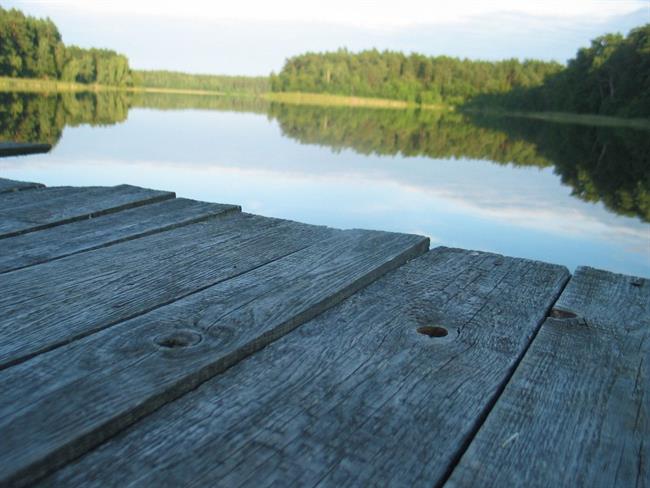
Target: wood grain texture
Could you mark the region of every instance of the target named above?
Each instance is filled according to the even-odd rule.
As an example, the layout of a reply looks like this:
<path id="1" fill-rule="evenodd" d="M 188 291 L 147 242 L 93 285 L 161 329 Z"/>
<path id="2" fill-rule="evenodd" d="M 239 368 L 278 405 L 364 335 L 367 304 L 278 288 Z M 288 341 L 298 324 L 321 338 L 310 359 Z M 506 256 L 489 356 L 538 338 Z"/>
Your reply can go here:
<path id="1" fill-rule="evenodd" d="M 207 203 L 184 199 L 173 199 L 105 215 L 98 218 L 82 220 L 63 225 L 0 240 L 0 273 L 22 268 L 83 252 L 168 230 L 241 210 L 238 206 Z"/>
<path id="2" fill-rule="evenodd" d="M 17 142 L 1 141 L 0 144 L 0 157 L 5 157 L 49 152 L 52 146 L 50 144 L 40 143 L 21 143 Z"/>
<path id="3" fill-rule="evenodd" d="M 74 458 L 163 404 L 178 397 L 357 291 L 385 273 L 428 249 L 428 239 L 419 236 L 369 231 L 340 231 L 330 238 L 154 311 L 0 372 L 0 391 L 12 390 L 12 395 L 0 399 L 0 482 L 22 484 Z"/>
<path id="4" fill-rule="evenodd" d="M 569 273 L 563 267 L 475 252 L 438 248 L 403 266 L 176 401 L 168 404 L 86 455 L 42 481 L 44 486 L 314 486 L 431 486 L 441 480 L 518 359 L 566 281 Z M 424 326 L 442 326 L 450 333 L 440 338 L 419 334 L 417 329 Z"/>
<path id="5" fill-rule="evenodd" d="M 38 354 L 158 307 L 304 248 L 334 233 L 332 229 L 244 214 L 235 214 L 219 219 L 202 222 L 27 268 L 3 274 L 0 280 L 0 368 L 4 368 Z"/>
<path id="6" fill-rule="evenodd" d="M 650 285 L 649 280 L 581 267 L 576 272 L 555 306 L 556 311 L 547 319 L 497 403 L 453 473 L 446 486 L 514 486 L 641 487 L 650 486 Z"/>
<path id="7" fill-rule="evenodd" d="M 174 193 L 146 189 L 128 185 L 120 185 L 113 187 L 54 187 L 2 194 L 0 198 L 0 239 L 5 238 L 75 221 L 85 219 L 147 204 L 174 198 Z"/>
<path id="8" fill-rule="evenodd" d="M 5 193 L 18 191 L 22 190 L 40 188 L 44 188 L 44 185 L 39 183 L 27 182 L 13 180 L 2 178 L 0 178 L 0 194 Z"/>

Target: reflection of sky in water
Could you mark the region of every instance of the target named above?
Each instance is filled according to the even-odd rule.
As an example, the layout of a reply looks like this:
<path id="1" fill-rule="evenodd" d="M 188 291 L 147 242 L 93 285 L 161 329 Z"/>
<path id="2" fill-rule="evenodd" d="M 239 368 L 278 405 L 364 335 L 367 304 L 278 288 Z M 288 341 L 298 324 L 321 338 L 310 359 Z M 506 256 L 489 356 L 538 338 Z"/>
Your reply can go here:
<path id="1" fill-rule="evenodd" d="M 109 185 L 123 183 L 176 191 L 179 196 L 204 200 L 241 204 L 245 211 L 344 228 L 357 227 L 419 233 L 432 237 L 432 244 L 485 250 L 564 264 L 571 269 L 583 264 L 621 272 L 650 276 L 650 226 L 635 219 L 608 213 L 601 204 L 586 203 L 570 196 L 570 188 L 562 186 L 551 168 L 499 166 L 486 161 L 366 156 L 347 150 L 336 153 L 325 147 L 303 145 L 282 136 L 277 124 L 260 115 L 201 111 L 131 110 L 127 123 L 103 128 L 66 128 L 62 139 L 51 154 L 0 160 L 0 170 L 3 177 L 44 182 L 49 185 Z"/>

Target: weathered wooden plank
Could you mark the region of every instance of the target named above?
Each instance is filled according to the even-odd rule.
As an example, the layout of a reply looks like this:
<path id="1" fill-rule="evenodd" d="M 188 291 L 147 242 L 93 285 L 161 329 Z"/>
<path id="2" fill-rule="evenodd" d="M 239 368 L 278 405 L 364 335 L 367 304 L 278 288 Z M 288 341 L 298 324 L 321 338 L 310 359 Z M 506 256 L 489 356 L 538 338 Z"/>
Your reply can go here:
<path id="1" fill-rule="evenodd" d="M 83 252 L 168 230 L 241 210 L 238 206 L 202 202 L 184 199 L 174 199 L 134 208 L 92 219 L 86 219 L 63 225 L 0 240 L 0 273 L 22 268 Z"/>
<path id="2" fill-rule="evenodd" d="M 18 191 L 22 190 L 40 188 L 44 188 L 45 185 L 39 183 L 18 181 L 2 178 L 0 178 L 0 193 L 4 193 Z"/>
<path id="3" fill-rule="evenodd" d="M 174 198 L 174 192 L 156 191 L 128 185 L 121 185 L 113 187 L 51 187 L 23 192 L 5 193 L 0 196 L 0 239 L 22 234 L 83 219 L 94 217 L 142 205 Z"/>
<path id="4" fill-rule="evenodd" d="M 448 486 L 570 486 L 637 487 L 650 486 L 650 369 L 650 280 L 581 267 L 577 270 L 502 394 L 450 478 Z"/>
<path id="5" fill-rule="evenodd" d="M 219 219 L 202 222 L 27 268 L 3 274 L 0 283 L 0 369 L 40 353 L 163 305 L 299 250 L 336 232 L 331 229 L 245 214 L 235 214 Z"/>
<path id="6" fill-rule="evenodd" d="M 39 153 L 45 153 L 50 151 L 52 146 L 50 144 L 40 143 L 25 143 L 2 141 L 0 144 L 0 157 L 5 157 L 21 155 L 25 155 Z"/>
<path id="7" fill-rule="evenodd" d="M 441 480 L 488 408 L 569 276 L 563 267 L 494 255 L 438 248 L 395 271 L 179 399 L 163 407 L 44 481 L 46 485 L 254 486 L 267 485 L 288 486 L 432 486 Z M 418 332 L 438 333 L 421 327 L 444 327 L 449 335 L 435 338 Z"/>
<path id="8" fill-rule="evenodd" d="M 0 390 L 12 390 L 12 395 L 0 399 L 0 482 L 26 482 L 82 453 L 164 403 L 177 397 L 342 300 L 389 270 L 426 251 L 429 239 L 410 235 L 365 231 L 338 232 L 331 238 L 162 308 L 0 372 Z"/>

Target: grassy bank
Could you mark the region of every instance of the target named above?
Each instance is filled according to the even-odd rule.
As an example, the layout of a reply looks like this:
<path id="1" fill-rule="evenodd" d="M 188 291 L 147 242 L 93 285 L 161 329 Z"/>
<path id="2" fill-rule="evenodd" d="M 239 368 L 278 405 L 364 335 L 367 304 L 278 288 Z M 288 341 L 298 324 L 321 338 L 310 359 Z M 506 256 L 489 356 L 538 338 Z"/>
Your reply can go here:
<path id="1" fill-rule="evenodd" d="M 296 92 L 273 92 L 262 95 L 266 100 L 283 103 L 299 105 L 332 106 L 343 106 L 373 108 L 391 108 L 395 109 L 414 108 L 419 108 L 435 110 L 449 110 L 453 107 L 442 104 L 437 105 L 429 104 L 423 104 L 421 105 L 404 101 L 376 98 L 371 98 L 337 95 Z"/>
<path id="2" fill-rule="evenodd" d="M 332 106 L 338 106 L 403 109 L 408 108 L 420 108 L 438 110 L 452 108 L 446 105 L 419 105 L 403 101 L 375 98 L 370 98 L 324 94 L 284 92 L 269 92 L 258 95 L 253 93 L 237 93 L 201 90 L 152 87 L 120 87 L 95 84 L 86 84 L 37 79 L 0 77 L 0 91 L 29 92 L 37 93 L 60 92 L 109 91 L 121 91 L 155 93 L 161 93 L 221 96 L 226 95 L 232 95 L 252 97 L 260 97 L 268 101 L 299 105 Z"/>
<path id="3" fill-rule="evenodd" d="M 52 80 L 0 77 L 0 92 L 24 92 L 39 93 L 116 91 L 140 93 L 176 94 L 207 96 L 223 96 L 249 98 L 294 105 L 352 107 L 392 109 L 418 109 L 452 111 L 458 109 L 462 111 L 462 106 L 458 107 L 442 104 L 417 104 L 397 100 L 299 92 L 272 92 L 260 94 L 223 92 L 203 90 L 143 87 L 124 87 L 64 82 Z M 528 118 L 560 123 L 597 126 L 622 127 L 650 130 L 650 119 L 631 119 L 601 115 L 555 112 L 534 112 L 491 110 L 472 110 L 470 112 L 490 115 Z"/>
<path id="4" fill-rule="evenodd" d="M 139 87 L 127 87 L 111 86 L 95 84 L 87 84 L 38 79 L 0 77 L 0 91 L 8 91 L 29 93 L 68 92 L 111 91 L 148 92 L 149 93 L 170 93 L 218 96 L 227 94 L 232 95 L 232 93 L 202 90 L 163 88 Z M 247 94 L 235 94 L 238 95 L 249 95 Z"/>
<path id="5" fill-rule="evenodd" d="M 55 80 L 43 79 L 14 78 L 6 77 L 0 77 L 0 91 L 31 92 L 60 92 L 83 91 L 96 91 L 100 89 L 118 89 L 114 87 L 103 87 L 100 85 L 92 85 L 68 82 L 63 82 Z"/>

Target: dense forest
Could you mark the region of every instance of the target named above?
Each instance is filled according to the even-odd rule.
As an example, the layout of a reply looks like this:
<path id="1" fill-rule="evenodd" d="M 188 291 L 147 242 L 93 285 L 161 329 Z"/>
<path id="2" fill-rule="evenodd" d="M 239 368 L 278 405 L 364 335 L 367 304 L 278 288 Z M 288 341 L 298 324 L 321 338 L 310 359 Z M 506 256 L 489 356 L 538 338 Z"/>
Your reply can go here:
<path id="1" fill-rule="evenodd" d="M 626 37 L 619 34 L 608 34 L 594 39 L 589 47 L 581 48 L 574 59 L 570 59 L 566 68 L 547 77 L 541 85 L 533 87 L 520 87 L 502 94 L 489 93 L 483 94 L 470 101 L 468 106 L 479 107 L 497 107 L 503 109 L 535 111 L 555 111 L 638 117 L 650 117 L 650 23 L 632 30 Z"/>
<path id="2" fill-rule="evenodd" d="M 436 103 L 441 102 L 473 108 L 494 107 L 511 110 L 557 111 L 639 117 L 650 116 L 650 24 L 632 30 L 626 37 L 619 34 L 608 34 L 594 39 L 589 47 L 581 48 L 565 67 L 557 63 L 528 60 L 522 62 L 515 59 L 495 62 L 464 60 L 443 56 L 429 57 L 418 54 L 407 55 L 397 52 L 372 50 L 355 53 L 342 49 L 335 52 L 304 54 L 288 59 L 280 73 L 271 77 L 271 90 L 283 92 L 307 92 L 374 97 L 403 100 L 418 103 Z"/>
<path id="3" fill-rule="evenodd" d="M 158 70 L 133 70 L 134 83 L 139 86 L 154 88 L 164 88 L 192 90 L 214 91 L 224 93 L 247 93 L 260 94 L 268 91 L 269 87 L 268 77 L 258 77 L 190 74 L 181 72 Z"/>
<path id="4" fill-rule="evenodd" d="M 102 49 L 84 49 L 74 46 L 65 46 L 57 28 L 51 20 L 30 17 L 15 9 L 7 10 L 0 7 L 0 76 L 52 79 L 64 81 L 84 83 L 94 83 L 117 86 L 127 86 L 133 84 L 127 58 L 110 50 Z"/>
<path id="5" fill-rule="evenodd" d="M 354 53 L 341 49 L 335 52 L 304 54 L 288 59 L 280 73 L 271 77 L 271 90 L 276 91 L 295 91 L 371 97 L 403 100 L 419 103 L 441 103 L 459 104 L 481 93 L 503 93 L 514 89 L 540 85 L 547 76 L 558 73 L 563 69 L 559 63 L 528 60 L 523 62 L 513 59 L 495 62 L 464 60 L 445 56 L 431 57 L 418 54 L 406 55 L 400 52 L 371 50 Z"/>

